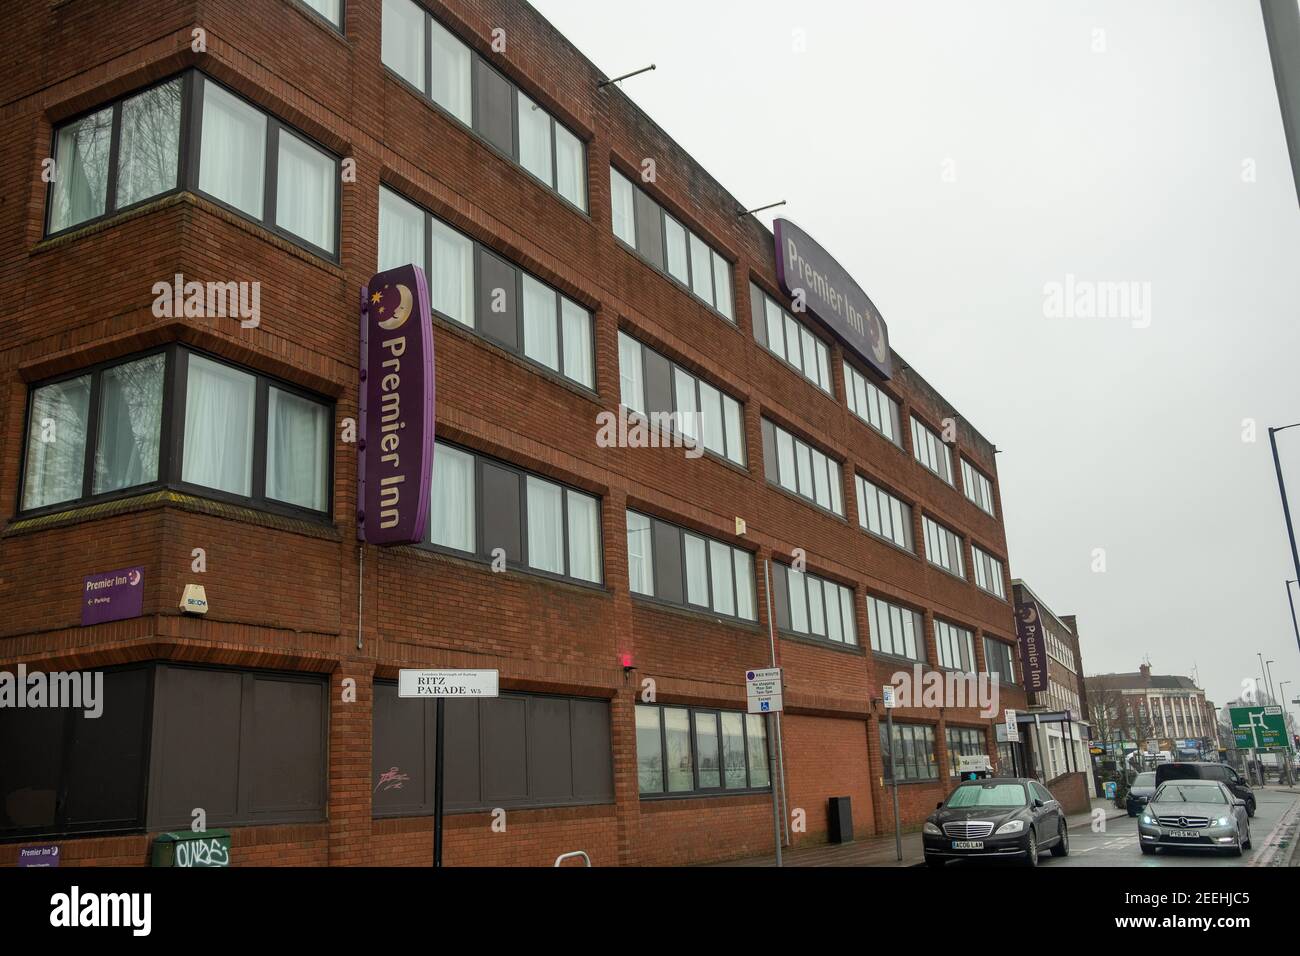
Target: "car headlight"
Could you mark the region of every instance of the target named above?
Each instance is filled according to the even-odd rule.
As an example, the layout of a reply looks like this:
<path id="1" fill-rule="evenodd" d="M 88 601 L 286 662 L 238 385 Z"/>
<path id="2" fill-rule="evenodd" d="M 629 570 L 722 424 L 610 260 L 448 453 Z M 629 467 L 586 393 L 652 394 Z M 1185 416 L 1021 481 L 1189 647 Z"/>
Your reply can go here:
<path id="1" fill-rule="evenodd" d="M 1144 814 L 1141 818 L 1141 822 L 1146 825 L 1153 825 L 1154 821 L 1150 815 Z"/>
<path id="2" fill-rule="evenodd" d="M 1220 817 L 1217 821 L 1217 826 L 1225 826 L 1229 825 L 1229 821 L 1227 817 Z"/>
<path id="3" fill-rule="evenodd" d="M 1012 820 L 999 827 L 996 832 L 999 834 L 1007 834 L 1021 832 L 1024 827 L 1023 821 L 1019 820 Z"/>
<path id="4" fill-rule="evenodd" d="M 942 835 L 942 831 L 940 829 L 935 823 L 927 821 L 924 825 L 923 829 L 923 833 L 933 835 Z"/>

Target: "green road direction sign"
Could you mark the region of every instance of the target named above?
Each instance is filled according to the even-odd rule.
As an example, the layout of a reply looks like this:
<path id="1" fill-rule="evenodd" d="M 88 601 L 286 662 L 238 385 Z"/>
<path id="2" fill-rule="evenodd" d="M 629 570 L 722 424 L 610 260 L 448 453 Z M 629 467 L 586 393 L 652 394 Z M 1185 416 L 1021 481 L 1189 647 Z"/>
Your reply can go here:
<path id="1" fill-rule="evenodd" d="M 1280 706 L 1255 706 L 1251 707 L 1230 708 L 1230 717 L 1238 749 L 1253 748 L 1261 749 L 1276 748 L 1286 748 L 1287 738 L 1282 710 Z"/>

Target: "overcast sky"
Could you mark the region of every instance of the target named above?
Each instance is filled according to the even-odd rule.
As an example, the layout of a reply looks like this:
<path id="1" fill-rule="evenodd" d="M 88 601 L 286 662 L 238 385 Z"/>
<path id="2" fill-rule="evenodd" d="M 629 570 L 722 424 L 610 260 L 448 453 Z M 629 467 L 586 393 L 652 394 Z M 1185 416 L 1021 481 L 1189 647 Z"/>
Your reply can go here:
<path id="1" fill-rule="evenodd" d="M 783 211 L 836 256 L 881 308 L 895 349 L 997 446 L 1011 569 L 1058 613 L 1078 615 L 1085 672 L 1133 671 L 1148 654 L 1156 673 L 1193 674 L 1218 705 L 1236 696 L 1264 653 L 1292 699 L 1300 694 L 1300 661 L 1283 584 L 1293 574 L 1266 428 L 1300 421 L 1300 222 L 1258 0 L 1051 0 L 867 0 L 655 0 L 653 15 L 630 17 L 609 0 L 532 0 L 566 35 L 610 77 L 656 62 L 658 71 L 625 82 L 624 90 L 742 202 L 754 207 L 786 198 Z M 1070 275 L 1079 283 L 1130 282 L 1150 300 L 1133 300 L 1127 318 L 1049 317 L 1044 289 Z M 1300 510 L 1300 428 L 1279 436 L 1294 509 Z M 1255 442 L 1243 441 L 1246 418 L 1258 424 Z M 1105 549 L 1106 572 L 1092 570 L 1097 548 Z"/>

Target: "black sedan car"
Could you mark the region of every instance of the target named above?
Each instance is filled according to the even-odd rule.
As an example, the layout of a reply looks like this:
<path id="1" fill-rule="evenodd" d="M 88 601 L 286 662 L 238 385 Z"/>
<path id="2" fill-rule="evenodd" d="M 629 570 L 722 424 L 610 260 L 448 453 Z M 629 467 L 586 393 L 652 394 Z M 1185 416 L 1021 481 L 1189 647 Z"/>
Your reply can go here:
<path id="1" fill-rule="evenodd" d="M 1046 788 L 1035 780 L 1020 778 L 991 778 L 961 783 L 925 822 L 923 829 L 924 855 L 927 866 L 942 866 L 951 859 L 1016 859 L 1032 867 L 1038 865 L 1040 852 L 1049 848 L 1054 856 L 1068 856 L 1069 840 L 1065 815 L 1060 805 Z"/>

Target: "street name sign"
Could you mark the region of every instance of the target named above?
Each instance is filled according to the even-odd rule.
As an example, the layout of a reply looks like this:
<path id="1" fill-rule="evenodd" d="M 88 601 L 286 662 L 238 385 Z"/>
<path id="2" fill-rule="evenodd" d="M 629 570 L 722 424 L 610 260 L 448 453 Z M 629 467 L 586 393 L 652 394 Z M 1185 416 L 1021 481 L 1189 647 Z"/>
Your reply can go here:
<path id="1" fill-rule="evenodd" d="M 885 685 L 882 689 L 882 696 L 883 706 L 887 709 L 892 709 L 897 706 L 896 697 L 896 688 L 892 685 Z"/>
<path id="2" fill-rule="evenodd" d="M 499 696 L 499 670 L 438 670 L 402 669 L 399 673 L 399 697 L 432 699 L 445 698 L 457 699 L 468 698 L 495 698 Z"/>
<path id="3" fill-rule="evenodd" d="M 1281 707 L 1277 706 L 1230 707 L 1230 718 L 1238 749 L 1250 748 L 1261 749 L 1287 747 L 1287 734 Z"/>
<path id="4" fill-rule="evenodd" d="M 748 712 L 755 714 L 778 712 L 783 710 L 781 668 L 770 668 L 746 671 Z"/>

